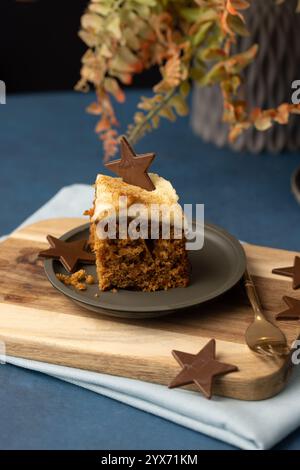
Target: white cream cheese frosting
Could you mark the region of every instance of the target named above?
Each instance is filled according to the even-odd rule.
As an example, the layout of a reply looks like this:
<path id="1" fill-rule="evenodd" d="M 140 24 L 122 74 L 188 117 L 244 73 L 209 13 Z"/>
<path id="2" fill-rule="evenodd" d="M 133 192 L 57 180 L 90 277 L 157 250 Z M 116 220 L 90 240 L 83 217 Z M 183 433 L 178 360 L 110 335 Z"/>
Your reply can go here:
<path id="1" fill-rule="evenodd" d="M 127 209 L 136 204 L 142 204 L 148 208 L 148 215 L 152 210 L 150 218 L 161 218 L 169 214 L 171 222 L 183 217 L 183 212 L 181 207 L 178 202 L 179 198 L 175 190 L 170 182 L 157 174 L 148 173 L 155 187 L 154 191 L 148 191 L 139 187 L 125 183 L 122 179 L 99 174 L 96 180 L 95 187 L 94 213 L 91 221 L 96 222 L 111 214 L 112 210 L 119 214 L 120 208 L 120 197 L 126 196 L 126 203 Z M 158 207 L 153 210 L 153 205 L 158 205 Z"/>

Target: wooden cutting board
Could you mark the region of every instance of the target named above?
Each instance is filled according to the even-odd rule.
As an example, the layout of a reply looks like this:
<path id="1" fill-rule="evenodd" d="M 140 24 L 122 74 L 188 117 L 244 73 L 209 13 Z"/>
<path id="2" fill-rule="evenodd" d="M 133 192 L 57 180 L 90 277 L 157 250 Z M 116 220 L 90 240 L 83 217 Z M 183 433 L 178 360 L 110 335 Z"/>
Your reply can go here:
<path id="1" fill-rule="evenodd" d="M 286 361 L 262 358 L 249 350 L 244 341 L 244 333 L 253 316 L 241 284 L 219 299 L 191 310 L 156 319 L 140 320 L 123 320 L 107 317 L 85 310 L 55 290 L 48 281 L 44 273 L 42 261 L 37 259 L 38 251 L 47 246 L 46 237 L 48 233 L 58 236 L 87 221 L 80 219 L 53 219 L 38 223 L 14 232 L 8 239 L 0 244 L 0 340 L 5 342 L 8 355 L 69 366 L 163 384 L 167 384 L 181 370 L 171 354 L 172 348 L 196 354 L 210 338 L 217 338 L 217 359 L 237 365 L 240 371 L 219 378 L 214 384 L 214 393 L 245 400 L 259 400 L 275 395 L 284 387 L 291 370 Z M 290 279 L 270 274 L 273 267 L 292 265 L 295 253 L 245 244 L 250 272 L 253 276 L 263 305 L 269 318 L 285 308 L 281 296 L 288 295 L 300 299 L 300 290 L 292 291 Z M 279 322 L 290 343 L 299 336 L 297 321 Z"/>

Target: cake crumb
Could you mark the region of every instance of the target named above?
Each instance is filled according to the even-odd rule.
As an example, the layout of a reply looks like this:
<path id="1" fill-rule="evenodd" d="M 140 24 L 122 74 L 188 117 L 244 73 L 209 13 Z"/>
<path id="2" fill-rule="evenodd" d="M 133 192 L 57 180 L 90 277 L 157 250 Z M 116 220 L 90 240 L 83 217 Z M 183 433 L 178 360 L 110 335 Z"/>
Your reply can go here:
<path id="1" fill-rule="evenodd" d="M 76 272 L 71 275 L 71 278 L 73 282 L 77 282 L 84 281 L 86 278 L 86 271 L 83 269 L 80 270 Z"/>
<path id="2" fill-rule="evenodd" d="M 59 273 L 56 274 L 57 279 L 64 283 L 64 284 L 68 286 L 72 286 L 76 289 L 82 291 L 87 289 L 87 285 L 85 284 L 91 285 L 95 283 L 95 280 L 93 276 L 86 273 L 87 272 L 83 269 L 80 270 L 70 275 L 67 275 Z"/>
<path id="3" fill-rule="evenodd" d="M 95 293 L 94 296 L 95 297 L 99 297 L 99 293 Z"/>
<path id="4" fill-rule="evenodd" d="M 94 276 L 90 275 L 87 275 L 86 278 L 86 283 L 89 285 L 91 285 L 95 283 L 95 281 Z"/>
<path id="5" fill-rule="evenodd" d="M 114 288 L 112 289 L 111 290 L 112 293 L 116 293 L 119 291 L 115 288 Z"/>
<path id="6" fill-rule="evenodd" d="M 79 283 L 74 284 L 74 287 L 77 289 L 82 291 L 87 289 L 86 284 L 84 283 L 77 282 Z"/>
<path id="7" fill-rule="evenodd" d="M 86 216 L 92 217 L 94 214 L 94 208 L 90 208 L 92 209 L 88 209 L 83 212 L 83 215 Z"/>

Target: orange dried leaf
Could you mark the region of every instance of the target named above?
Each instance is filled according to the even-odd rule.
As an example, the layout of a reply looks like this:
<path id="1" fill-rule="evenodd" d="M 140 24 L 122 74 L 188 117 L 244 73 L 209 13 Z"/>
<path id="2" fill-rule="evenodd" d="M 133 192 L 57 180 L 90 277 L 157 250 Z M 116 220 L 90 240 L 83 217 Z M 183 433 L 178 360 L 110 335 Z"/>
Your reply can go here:
<path id="1" fill-rule="evenodd" d="M 102 108 L 99 102 L 94 102 L 87 106 L 86 111 L 90 114 L 96 115 L 100 115 L 102 112 Z"/>
<path id="2" fill-rule="evenodd" d="M 228 138 L 230 142 L 234 142 L 242 133 L 243 132 L 248 129 L 251 125 L 250 123 L 245 122 L 243 123 L 239 123 L 235 125 L 230 129 Z"/>
<path id="3" fill-rule="evenodd" d="M 120 87 L 116 79 L 112 78 L 109 77 L 104 80 L 104 88 L 107 92 L 111 93 L 118 102 L 123 103 L 125 100 L 125 95 L 123 91 Z"/>
<path id="4" fill-rule="evenodd" d="M 286 103 L 283 103 L 277 108 L 276 115 L 274 118 L 275 122 L 279 123 L 280 124 L 287 124 L 289 119 L 290 109 L 290 105 Z"/>
<path id="5" fill-rule="evenodd" d="M 236 9 L 237 10 L 244 10 L 249 8 L 250 4 L 248 1 L 244 0 L 230 0 L 230 1 L 232 8 Z"/>
<path id="6" fill-rule="evenodd" d="M 96 133 L 100 133 L 105 130 L 110 129 L 110 123 L 108 119 L 104 117 L 101 120 L 100 119 L 96 125 L 95 130 Z"/>

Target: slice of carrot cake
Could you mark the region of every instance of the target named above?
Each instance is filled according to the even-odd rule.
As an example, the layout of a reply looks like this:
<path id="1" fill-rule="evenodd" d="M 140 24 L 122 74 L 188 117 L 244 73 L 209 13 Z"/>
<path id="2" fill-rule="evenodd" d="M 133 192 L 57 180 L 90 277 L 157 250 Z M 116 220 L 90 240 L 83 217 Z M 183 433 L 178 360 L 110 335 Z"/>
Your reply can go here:
<path id="1" fill-rule="evenodd" d="M 106 167 L 115 172 L 119 177 L 113 177 L 102 175 L 98 175 L 95 186 L 95 195 L 94 206 L 91 212 L 91 244 L 96 256 L 96 264 L 100 290 L 116 289 L 121 288 L 151 291 L 187 286 L 189 282 L 189 263 L 185 245 L 183 221 L 183 212 L 178 202 L 178 197 L 171 183 L 153 172 L 148 174 L 146 170 L 154 158 L 154 154 L 145 154 L 136 156 L 126 139 L 122 137 L 121 144 L 121 159 L 106 164 Z"/>

